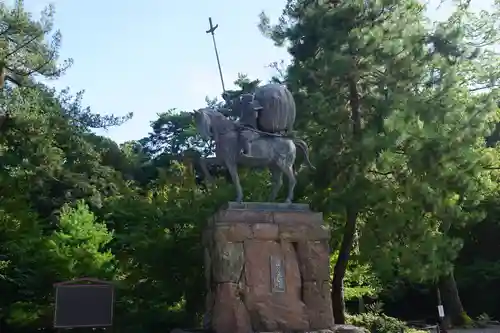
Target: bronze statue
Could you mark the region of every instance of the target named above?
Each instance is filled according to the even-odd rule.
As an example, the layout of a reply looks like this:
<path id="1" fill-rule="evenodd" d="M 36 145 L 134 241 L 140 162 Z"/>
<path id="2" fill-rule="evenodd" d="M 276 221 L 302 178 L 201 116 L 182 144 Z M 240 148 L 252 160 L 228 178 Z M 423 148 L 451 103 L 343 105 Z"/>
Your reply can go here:
<path id="1" fill-rule="evenodd" d="M 296 115 L 296 107 L 294 99 L 291 93 L 286 86 L 279 84 L 267 84 L 256 88 L 254 92 L 243 94 L 238 98 L 231 101 L 226 93 L 222 95 L 229 107 L 219 110 L 227 116 L 235 116 L 241 119 L 245 117 L 245 112 L 248 112 L 250 107 L 256 110 L 258 114 L 256 128 L 261 131 L 271 133 L 290 134 L 293 129 Z"/>
<path id="2" fill-rule="evenodd" d="M 256 88 L 253 93 L 244 93 L 232 100 L 226 92 L 221 95 L 226 102 L 226 107 L 219 109 L 224 115 L 239 118 L 238 122 L 241 126 L 239 129 L 240 136 L 239 137 L 242 153 L 248 157 L 249 143 L 256 129 L 261 132 L 273 134 L 278 134 L 291 135 L 296 115 L 296 109 L 295 102 L 291 93 L 286 86 L 279 84 L 268 84 Z"/>
<path id="3" fill-rule="evenodd" d="M 254 94 L 242 94 L 239 99 L 241 104 L 241 111 L 240 118 L 238 121 L 239 127 L 238 127 L 240 135 L 239 137 L 240 143 L 242 150 L 242 154 L 249 157 L 250 146 L 250 142 L 253 136 L 254 130 L 257 129 L 258 113 L 263 108 L 256 100 Z"/>
<path id="4" fill-rule="evenodd" d="M 283 173 L 287 176 L 289 185 L 286 203 L 292 203 L 296 183 L 295 172 L 293 168 L 296 157 L 296 146 L 303 151 L 308 166 L 314 168 L 309 159 L 307 145 L 303 140 L 284 136 L 277 133 L 262 131 L 258 128 L 251 128 L 256 117 L 257 127 L 260 122 L 260 113 L 257 117 L 254 112 L 262 112 L 266 110 L 255 102 L 256 97 L 242 96 L 241 100 L 240 121 L 234 121 L 226 117 L 222 112 L 209 108 L 200 109 L 193 112 L 197 129 L 201 136 L 206 139 L 213 139 L 215 143 L 215 160 L 216 164 L 224 165 L 228 169 L 237 192 L 236 201 L 240 202 L 244 199 L 238 173 L 237 166 L 242 165 L 252 167 L 268 167 L 272 176 L 272 188 L 269 200 L 274 201 L 281 186 Z M 278 124 L 288 124 L 290 117 L 282 117 L 282 123 L 270 121 L 264 124 L 271 125 L 278 129 Z M 210 180 L 210 176 L 204 167 L 205 177 Z M 243 149 L 247 149 L 246 154 L 242 154 Z M 283 126 L 284 130 L 291 127 Z M 243 115 L 246 111 L 248 114 Z"/>

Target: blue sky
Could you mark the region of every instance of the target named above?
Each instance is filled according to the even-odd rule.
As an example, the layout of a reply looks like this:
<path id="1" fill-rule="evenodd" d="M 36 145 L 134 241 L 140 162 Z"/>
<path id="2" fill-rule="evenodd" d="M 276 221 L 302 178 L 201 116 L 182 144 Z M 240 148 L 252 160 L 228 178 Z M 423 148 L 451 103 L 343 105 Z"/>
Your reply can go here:
<path id="1" fill-rule="evenodd" d="M 209 15 L 219 25 L 216 34 L 226 85 L 230 87 L 239 72 L 245 72 L 255 78 L 268 78 L 272 72 L 267 66 L 271 62 L 288 58 L 286 50 L 274 47 L 272 42 L 263 37 L 257 29 L 258 15 L 262 9 L 277 18 L 286 1 L 253 0 L 251 4 L 229 0 L 189 1 L 146 0 L 142 2 L 113 0 L 99 1 L 56 0 L 50 2 L 56 5 L 55 27 L 63 33 L 61 58 L 74 58 L 74 66 L 53 85 L 59 88 L 70 87 L 73 92 L 85 89 L 84 101 L 96 113 L 122 115 L 134 111 L 134 118 L 122 126 L 110 129 L 106 134 L 118 142 L 144 137 L 149 131 L 149 122 L 155 119 L 157 113 L 173 108 L 189 110 L 205 106 L 205 96 L 220 96 L 222 91 L 210 34 L 206 34 Z M 49 1 L 39 0 L 26 0 L 25 4 L 28 10 L 38 13 Z"/>
<path id="2" fill-rule="evenodd" d="M 68 87 L 74 92 L 85 90 L 84 101 L 95 113 L 122 115 L 133 112 L 134 118 L 122 126 L 100 133 L 120 142 L 142 138 L 148 134 L 150 122 L 156 118 L 156 114 L 174 108 L 188 110 L 205 106 L 205 96 L 213 97 L 220 96 L 222 91 L 210 34 L 206 34 L 209 15 L 218 26 L 216 37 L 222 64 L 226 88 L 231 87 L 239 72 L 248 74 L 251 78 L 268 79 L 274 72 L 267 67 L 271 62 L 290 59 L 286 50 L 275 47 L 272 42 L 263 37 L 257 28 L 258 15 L 263 9 L 274 21 L 278 18 L 287 0 L 254 0 L 250 2 L 229 0 L 202 0 L 190 1 L 144 0 L 141 5 L 137 1 L 111 0 L 52 0 L 25 0 L 26 8 L 36 15 L 50 2 L 56 5 L 55 27 L 63 33 L 61 58 L 73 58 L 75 63 L 66 75 L 51 84 L 60 89 Z M 433 17 L 442 17 L 447 11 L 446 4 L 440 11 L 430 10 Z M 492 0 L 472 0 L 483 7 Z M 430 0 L 431 8 L 435 8 L 440 0 Z"/>

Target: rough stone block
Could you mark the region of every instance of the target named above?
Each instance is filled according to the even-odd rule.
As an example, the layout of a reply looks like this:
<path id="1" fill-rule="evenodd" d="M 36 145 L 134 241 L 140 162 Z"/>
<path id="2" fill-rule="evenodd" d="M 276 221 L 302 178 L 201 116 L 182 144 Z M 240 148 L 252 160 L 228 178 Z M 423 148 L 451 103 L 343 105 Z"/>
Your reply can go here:
<path id="1" fill-rule="evenodd" d="M 241 242 L 247 239 L 252 238 L 252 230 L 250 225 L 243 223 L 230 223 L 232 224 L 217 225 L 214 227 L 213 238 L 216 243 L 231 242 Z"/>
<path id="2" fill-rule="evenodd" d="M 252 332 L 252 329 L 249 317 L 244 305 L 238 296 L 239 292 L 238 285 L 230 283 L 217 284 L 216 293 L 216 300 L 213 310 L 213 327 L 217 333 L 247 333 Z"/>
<path id="3" fill-rule="evenodd" d="M 250 317 L 254 326 L 254 329 L 258 331 L 270 331 L 283 329 L 306 330 L 309 324 L 307 319 L 305 306 L 300 299 L 301 279 L 295 252 L 292 245 L 288 243 L 282 244 L 272 241 L 263 241 L 251 240 L 244 243 L 245 253 L 245 270 L 247 289 L 247 293 L 245 299 L 245 304 L 250 313 Z M 270 256 L 282 257 L 284 259 L 285 275 L 285 292 L 280 292 L 272 293 L 271 282 Z"/>
<path id="4" fill-rule="evenodd" d="M 286 294 L 282 294 L 271 302 L 264 299 L 254 300 L 253 308 L 257 312 L 261 327 L 260 331 L 283 331 L 287 332 L 294 331 L 306 331 L 309 327 L 309 323 L 307 319 L 306 310 L 304 304 L 295 300 L 291 301 L 289 297 L 286 297 Z"/>
<path id="5" fill-rule="evenodd" d="M 243 243 L 217 243 L 214 248 L 213 263 L 213 268 L 212 275 L 215 283 L 220 283 L 227 282 L 238 283 L 242 275 L 244 264 L 244 258 Z"/>
<path id="6" fill-rule="evenodd" d="M 309 223 L 283 223 L 279 225 L 279 238 L 290 241 L 320 240 L 326 240 L 330 238 L 330 234 L 327 228 L 321 225 Z"/>
<path id="7" fill-rule="evenodd" d="M 205 308 L 207 314 L 208 312 L 211 316 L 212 315 L 213 309 L 215 302 L 215 294 L 216 290 L 214 290 L 210 289 L 207 293 L 205 297 Z M 212 320 L 212 318 L 209 319 Z"/>
<path id="8" fill-rule="evenodd" d="M 279 227 L 279 238 L 285 241 L 295 242 L 307 240 L 307 235 L 309 227 L 306 225 L 294 224 L 290 224 L 286 223 L 288 224 L 280 224 Z"/>
<path id="9" fill-rule="evenodd" d="M 204 272 L 212 278 L 207 280 L 208 293 L 206 302 L 208 323 L 217 333 L 234 332 L 289 332 L 294 331 L 309 332 L 329 329 L 333 327 L 333 317 L 328 283 L 329 275 L 329 250 L 326 241 L 329 237 L 329 230 L 322 225 L 322 214 L 309 211 L 308 205 L 290 205 L 266 203 L 230 203 L 227 209 L 222 209 L 211 219 L 211 223 L 203 235 L 203 243 L 205 247 L 205 267 L 212 266 Z"/>
<path id="10" fill-rule="evenodd" d="M 214 224 L 235 223 L 245 223 L 249 224 L 254 223 L 273 223 L 273 213 L 269 211 L 256 211 L 240 209 L 230 209 L 217 212 L 214 218 Z"/>
<path id="11" fill-rule="evenodd" d="M 264 223 L 257 223 L 252 226 L 253 236 L 255 239 L 262 240 L 277 240 L 279 235 L 279 230 L 278 225 L 274 224 Z"/>
<path id="12" fill-rule="evenodd" d="M 265 202 L 243 202 L 239 203 L 237 202 L 228 202 L 224 208 L 225 210 L 234 209 L 254 210 L 261 211 L 269 211 L 273 212 L 282 211 L 297 211 L 310 212 L 309 206 L 308 204 L 292 203 L 291 204 L 287 203 Z"/>
<path id="13" fill-rule="evenodd" d="M 291 299 L 296 301 L 301 299 L 302 281 L 297 254 L 294 247 L 292 243 L 286 242 L 282 242 L 281 247 L 285 260 L 285 273 L 286 271 L 285 279 L 288 293 Z"/>
<path id="14" fill-rule="evenodd" d="M 307 230 L 307 238 L 310 240 L 329 240 L 330 238 L 330 229 L 326 226 L 322 224 L 317 226 L 316 226 Z"/>
<path id="15" fill-rule="evenodd" d="M 324 281 L 322 282 L 304 282 L 302 287 L 303 289 L 303 299 L 306 306 L 311 330 L 330 329 L 333 327 L 334 321 L 331 302 L 329 281 Z"/>
<path id="16" fill-rule="evenodd" d="M 330 276 L 329 261 L 329 247 L 326 241 L 302 241 L 297 243 L 297 251 L 302 277 L 304 281 L 328 281 Z"/>
<path id="17" fill-rule="evenodd" d="M 273 255 L 277 256 L 280 255 L 280 245 L 274 241 L 248 240 L 244 242 L 245 264 L 245 273 L 246 283 L 252 294 L 259 296 L 265 296 L 271 294 L 271 285 L 269 257 Z"/>
<path id="18" fill-rule="evenodd" d="M 206 288 L 209 289 L 211 288 L 212 280 L 212 263 L 209 250 L 206 247 L 204 250 L 204 271 L 206 284 Z"/>
<path id="19" fill-rule="evenodd" d="M 308 224 L 321 225 L 323 222 L 322 213 L 309 212 L 291 211 L 281 211 L 274 213 L 274 223 L 279 224 Z"/>
<path id="20" fill-rule="evenodd" d="M 351 325 L 334 325 L 333 330 L 333 332 L 338 333 L 369 333 L 369 331 L 363 328 L 358 327 Z"/>
<path id="21" fill-rule="evenodd" d="M 207 227 L 209 228 L 204 229 L 202 233 L 202 245 L 206 248 L 210 248 L 213 244 L 213 236 L 214 238 L 213 228 Z"/>

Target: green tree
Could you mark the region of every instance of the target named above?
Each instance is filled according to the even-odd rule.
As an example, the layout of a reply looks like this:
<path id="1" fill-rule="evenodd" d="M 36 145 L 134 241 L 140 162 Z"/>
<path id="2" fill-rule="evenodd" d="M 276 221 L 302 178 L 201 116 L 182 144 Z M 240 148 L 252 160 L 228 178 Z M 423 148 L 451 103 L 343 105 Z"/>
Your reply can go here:
<path id="1" fill-rule="evenodd" d="M 151 126 L 153 131 L 149 136 L 146 142 L 146 147 L 150 155 L 155 156 L 162 154 L 170 156 L 179 156 L 188 150 L 195 149 L 201 152 L 205 150 L 206 143 L 201 140 L 197 134 L 193 122 L 191 114 L 187 112 L 182 112 L 172 109 L 164 113 L 159 114 L 158 119 L 152 122 Z"/>
<path id="2" fill-rule="evenodd" d="M 356 230 L 360 233 L 360 248 L 380 276 L 396 275 L 416 280 L 450 278 L 451 264 L 460 246 L 460 240 L 449 236 L 448 229 L 451 224 L 458 226 L 481 219 L 478 203 L 495 186 L 493 172 L 487 168 L 497 161 L 496 151 L 485 147 L 484 138 L 488 136 L 497 120 L 496 105 L 498 94 L 496 90 L 480 95 L 472 95 L 466 84 L 475 72 L 471 69 L 483 60 L 477 58 L 477 52 L 469 47 L 459 26 L 452 29 L 442 24 L 435 32 L 427 26 L 423 15 L 424 7 L 416 1 L 394 1 L 368 2 L 355 0 L 338 3 L 320 3 L 297 0 L 288 2 L 278 25 L 271 27 L 268 17 L 262 16 L 261 29 L 279 45 L 287 44 L 293 59 L 285 80 L 297 98 L 298 127 L 311 141 L 318 171 L 311 184 L 315 206 L 323 210 L 336 212 L 345 222 L 332 284 L 332 298 L 336 322 L 344 323 L 343 282 Z M 459 324 L 461 305 L 456 298 L 448 306 L 451 317 Z"/>
<path id="3" fill-rule="evenodd" d="M 75 209 L 66 204 L 61 208 L 60 213 L 58 227 L 46 240 L 48 252 L 54 264 L 54 272 L 57 277 L 57 280 L 62 281 L 85 277 L 91 277 L 107 279 L 114 279 L 114 256 L 107 247 L 113 238 L 113 234 L 107 228 L 105 224 L 97 221 L 96 217 L 89 209 L 85 202 L 81 200 L 76 203 Z"/>
<path id="4" fill-rule="evenodd" d="M 44 230 L 47 226 L 41 218 L 31 211 L 27 203 L 22 204 L 21 200 L 2 201 L 0 212 L 0 252 L 3 258 L 0 286 L 2 297 L 0 304 L 0 318 L 12 327 L 50 327 L 52 323 L 53 305 L 53 283 L 86 276 L 91 276 L 110 279 L 115 275 L 114 259 L 112 254 L 103 247 L 113 238 L 104 225 L 96 222 L 94 216 L 83 202 L 78 203 L 76 208 L 64 206 L 58 219 L 58 226 L 50 234 Z"/>
<path id="5" fill-rule="evenodd" d="M 0 138 L 0 260 L 1 264 L 0 291 L 2 298 L 0 302 L 0 324 L 8 322 L 8 331 L 22 326 L 39 327 L 50 327 L 52 311 L 53 282 L 73 278 L 92 268 L 91 273 L 99 276 L 112 278 L 114 270 L 104 264 L 111 254 L 104 252 L 100 258 L 96 247 L 92 253 L 90 241 L 105 242 L 105 230 L 97 228 L 94 239 L 88 239 L 87 245 L 77 231 L 85 232 L 80 225 L 86 225 L 86 236 L 91 236 L 92 214 L 76 201 L 86 199 L 94 211 L 98 211 L 107 196 L 114 195 L 128 187 L 115 167 L 105 165 L 103 147 L 96 147 L 91 139 L 91 129 L 120 124 L 126 119 L 118 117 L 99 117 L 81 106 L 81 93 L 74 97 L 66 91 L 56 92 L 38 83 L 25 87 L 10 86 L 0 93 L 0 104 L 3 112 L 8 110 L 8 117 L 2 118 L 4 124 Z M 25 53 L 18 53 L 9 59 L 13 65 L 16 59 L 23 61 Z M 19 30 L 15 37 L 20 39 L 25 30 Z M 78 246 L 71 252 L 68 243 Z M 76 210 L 69 209 L 74 204 L 78 204 Z M 58 229 L 64 225 L 64 230 Z"/>
<path id="6" fill-rule="evenodd" d="M 111 197 L 104 204 L 104 213 L 109 225 L 115 232 L 116 239 L 112 245 L 124 274 L 124 287 L 121 293 L 124 300 L 119 311 L 125 314 L 122 324 L 132 331 L 141 329 L 146 331 L 183 326 L 198 325 L 204 308 L 203 250 L 200 242 L 202 229 L 206 220 L 223 202 L 228 200 L 228 187 L 219 187 L 216 191 L 205 193 L 197 186 L 194 179 L 180 163 L 178 174 L 169 173 L 149 191 L 142 193 L 131 191 L 126 195 Z"/>
<path id="7" fill-rule="evenodd" d="M 34 20 L 31 15 L 24 9 L 24 0 L 16 0 L 12 9 L 5 3 L 0 3 L 0 78 L 0 88 L 3 88 L 4 80 L 19 85 L 23 85 L 27 83 L 33 83 L 34 76 L 41 76 L 47 78 L 58 78 L 72 63 L 71 59 L 64 61 L 62 65 L 57 65 L 58 57 L 58 52 L 61 41 L 61 35 L 59 30 L 52 34 L 50 42 L 46 39 L 50 36 L 53 30 L 53 20 L 56 9 L 51 5 L 44 9 L 39 20 Z"/>

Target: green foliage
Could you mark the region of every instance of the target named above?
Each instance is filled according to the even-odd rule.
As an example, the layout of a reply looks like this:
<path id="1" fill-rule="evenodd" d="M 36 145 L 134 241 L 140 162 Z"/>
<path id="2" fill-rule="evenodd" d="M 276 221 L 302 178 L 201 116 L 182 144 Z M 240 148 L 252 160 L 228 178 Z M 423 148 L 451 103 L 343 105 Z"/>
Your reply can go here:
<path id="1" fill-rule="evenodd" d="M 441 50 L 430 57 L 428 37 L 437 33 L 424 26 L 421 5 L 414 1 L 371 3 L 367 8 L 363 1 L 344 1 L 333 9 L 329 4 L 313 5 L 300 1 L 290 1 L 279 25 L 271 28 L 263 19 L 261 26 L 278 43 L 288 40 L 294 61 L 288 70 L 287 82 L 297 95 L 300 129 L 310 140 L 314 148 L 315 163 L 319 170 L 311 185 L 317 191 L 313 201 L 323 210 L 342 213 L 346 206 L 356 205 L 359 211 L 361 253 L 367 255 L 380 275 L 389 276 L 395 273 L 418 280 L 434 279 L 447 269 L 461 247 L 461 241 L 448 236 L 451 220 L 456 228 L 484 217 L 478 207 L 485 194 L 495 189 L 497 174 L 487 168 L 497 163 L 496 150 L 485 147 L 484 138 L 490 134 L 498 119 L 496 103 L 498 92 L 494 90 L 481 95 L 472 95 L 462 84 L 461 68 L 468 68 L 479 59 L 460 58 L 453 66 L 447 60 L 450 55 Z M 352 136 L 349 119 L 351 111 L 347 106 L 350 102 L 347 83 L 350 75 L 356 75 L 363 117 L 363 136 L 361 141 Z M 439 68 L 440 81 L 427 88 L 425 84 L 430 71 Z M 353 164 L 362 168 L 353 181 L 350 174 Z M 310 36 L 305 43 L 301 42 L 303 36 Z M 363 157 L 360 161 L 356 156 L 359 151 Z M 455 38 L 454 44 L 465 43 Z"/>
<path id="2" fill-rule="evenodd" d="M 369 332 L 386 333 L 399 333 L 403 332 L 408 333 L 423 333 L 427 331 L 419 330 L 407 327 L 405 323 L 395 318 L 387 316 L 383 314 L 372 313 L 368 313 L 353 315 L 346 315 L 347 322 L 352 325 L 364 328 Z"/>
<path id="3" fill-rule="evenodd" d="M 483 219 L 485 214 L 482 202 L 498 190 L 498 148 L 486 147 L 485 138 L 490 136 L 499 120 L 497 101 L 500 97 L 497 85 L 499 58 L 491 48 L 498 32 L 494 28 L 498 10 L 479 16 L 473 14 L 466 5 L 457 5 L 449 20 L 431 26 L 424 16 L 424 5 L 414 0 L 369 2 L 358 0 L 335 2 L 317 2 L 289 0 L 277 25 L 273 26 L 265 15 L 261 16 L 260 29 L 278 45 L 287 45 L 293 60 L 285 75 L 286 83 L 297 98 L 297 129 L 311 141 L 316 174 L 304 176 L 309 180 L 311 197 L 314 206 L 344 221 L 337 230 L 344 232 L 348 253 L 355 230 L 359 235 L 359 257 L 372 265 L 376 275 L 385 281 L 403 278 L 415 281 L 433 281 L 450 272 L 463 242 L 454 232 Z M 342 278 L 346 268 L 342 262 L 338 272 Z M 457 305 L 454 316 L 459 318 L 461 305 Z M 481 49 L 477 49 L 477 39 L 483 39 Z M 488 68 L 488 74 L 478 68 Z"/>
<path id="4" fill-rule="evenodd" d="M 172 109 L 164 113 L 159 114 L 158 119 L 151 123 L 153 133 L 143 142 L 147 143 L 146 147 L 151 155 L 156 155 L 161 153 L 170 156 L 178 156 L 188 149 L 195 149 L 201 151 L 207 150 L 206 143 L 201 140 L 194 126 L 191 114 L 187 112 L 180 112 L 174 109 Z"/>
<path id="5" fill-rule="evenodd" d="M 67 205 L 63 206 L 60 212 L 58 227 L 47 239 L 47 247 L 49 254 L 53 259 L 56 267 L 54 270 L 62 279 L 67 280 L 87 276 L 99 278 L 113 278 L 114 262 L 114 256 L 109 249 L 105 251 L 105 247 L 113 240 L 113 235 L 107 229 L 106 225 L 96 221 L 96 216 L 90 211 L 88 206 L 81 200 L 76 203 L 76 208 L 72 208 Z"/>
<path id="6" fill-rule="evenodd" d="M 114 278 L 113 254 L 101 248 L 113 238 L 107 231 L 105 226 L 96 222 L 94 216 L 83 202 L 79 202 L 76 208 L 63 207 L 59 221 L 58 227 L 49 237 L 45 236 L 36 223 L 35 216 L 31 213 L 31 221 L 25 215 L 23 220 L 18 220 L 17 230 L 4 230 L 2 240 L 2 253 L 6 253 L 8 261 L 4 262 L 0 288 L 10 292 L 3 293 L 2 304 L 3 315 L 9 324 L 22 326 L 35 325 L 45 325 L 51 322 L 52 309 L 53 283 L 89 275 L 95 277 Z M 13 223 L 15 215 L 2 215 L 4 222 L 8 216 Z M 27 221 L 31 222 L 30 226 L 24 225 Z"/>
<path id="7" fill-rule="evenodd" d="M 258 80 L 251 80 L 246 74 L 238 73 L 238 77 L 235 81 L 234 84 L 240 89 L 234 90 L 230 90 L 225 92 L 226 95 L 228 100 L 231 100 L 240 96 L 241 94 L 246 93 L 254 92 L 256 87 L 260 85 L 261 81 L 257 79 Z"/>
<path id="8" fill-rule="evenodd" d="M 279 70 L 277 81 L 286 83 L 297 99 L 297 134 L 309 142 L 316 171 L 300 171 L 296 198 L 323 212 L 332 231 L 330 267 L 336 265 L 346 228 L 347 211 L 357 212 L 343 281 L 346 300 L 377 297 L 382 293 L 401 293 L 402 281 L 427 283 L 433 288 L 436 281 L 454 270 L 460 290 L 474 305 L 473 313 L 498 310 L 494 288 L 500 279 L 498 241 L 499 153 L 495 143 L 498 138 L 500 58 L 489 46 L 498 36 L 498 7 L 476 15 L 464 4 L 457 5 L 449 20 L 432 26 L 425 19 L 423 5 L 416 1 L 344 1 L 336 5 L 299 0 L 289 1 L 277 26 L 262 15 L 261 29 L 278 44 L 287 45 L 294 61 L 286 68 L 272 65 Z M 156 332 L 179 326 L 198 326 L 204 306 L 204 288 L 201 231 L 208 217 L 233 196 L 234 187 L 221 177 L 223 170 L 214 168 L 215 186 L 203 186 L 197 158 L 213 154 L 213 144 L 202 141 L 195 131 L 190 113 L 172 109 L 159 115 L 151 124 L 151 133 L 143 139 L 119 145 L 93 133 L 92 129 L 120 125 L 131 117 L 98 116 L 82 105 L 82 92 L 72 96 L 67 89 L 57 93 L 36 80 L 59 76 L 72 62 L 58 64 L 57 51 L 62 36 L 56 31 L 50 44 L 54 8 L 49 6 L 37 22 L 25 11 L 21 0 L 11 7 L 0 3 L 0 69 L 5 70 L 10 83 L 0 91 L 0 325 L 7 323 L 8 331 L 50 328 L 52 324 L 54 282 L 88 276 L 115 281 L 120 296 L 116 306 L 116 325 L 121 332 Z M 381 314 L 383 306 L 379 302 L 370 313 L 347 316 L 348 322 L 375 332 L 416 332 L 397 319 Z M 242 182 L 250 201 L 265 201 L 270 189 L 268 172 L 241 170 Z M 227 92 L 231 99 L 254 89 L 261 82 L 240 74 L 235 82 L 239 89 Z M 454 315 L 462 322 L 472 323 L 461 305 Z M 353 130 L 358 101 L 360 113 L 360 134 Z M 222 102 L 207 100 L 209 106 L 222 106 Z"/>
<path id="9" fill-rule="evenodd" d="M 482 314 L 478 316 L 476 320 L 474 321 L 474 325 L 475 327 L 484 328 L 491 324 L 492 320 L 492 319 L 488 314 L 484 313 L 482 313 Z"/>
<path id="10" fill-rule="evenodd" d="M 50 78 L 56 78 L 62 74 L 72 63 L 72 59 L 66 60 L 60 67 L 57 63 L 58 57 L 58 51 L 61 41 L 61 34 L 58 30 L 51 36 L 53 30 L 53 23 L 55 8 L 51 5 L 44 9 L 39 20 L 34 20 L 31 14 L 25 11 L 23 0 L 16 0 L 13 7 L 9 8 L 4 2 L 0 4 L 0 72 L 6 71 L 10 79 L 10 81 L 19 85 L 32 82 L 35 75 L 39 75 Z M 51 37 L 51 42 L 47 41 Z"/>
<path id="11" fill-rule="evenodd" d="M 349 261 L 349 263 L 344 280 L 344 296 L 345 300 L 356 300 L 366 296 L 374 298 L 378 295 L 382 287 L 379 280 L 368 263 L 359 262 L 355 257 Z M 330 256 L 330 264 L 331 278 L 333 278 L 333 268 L 337 260 L 338 254 L 338 250 Z"/>

